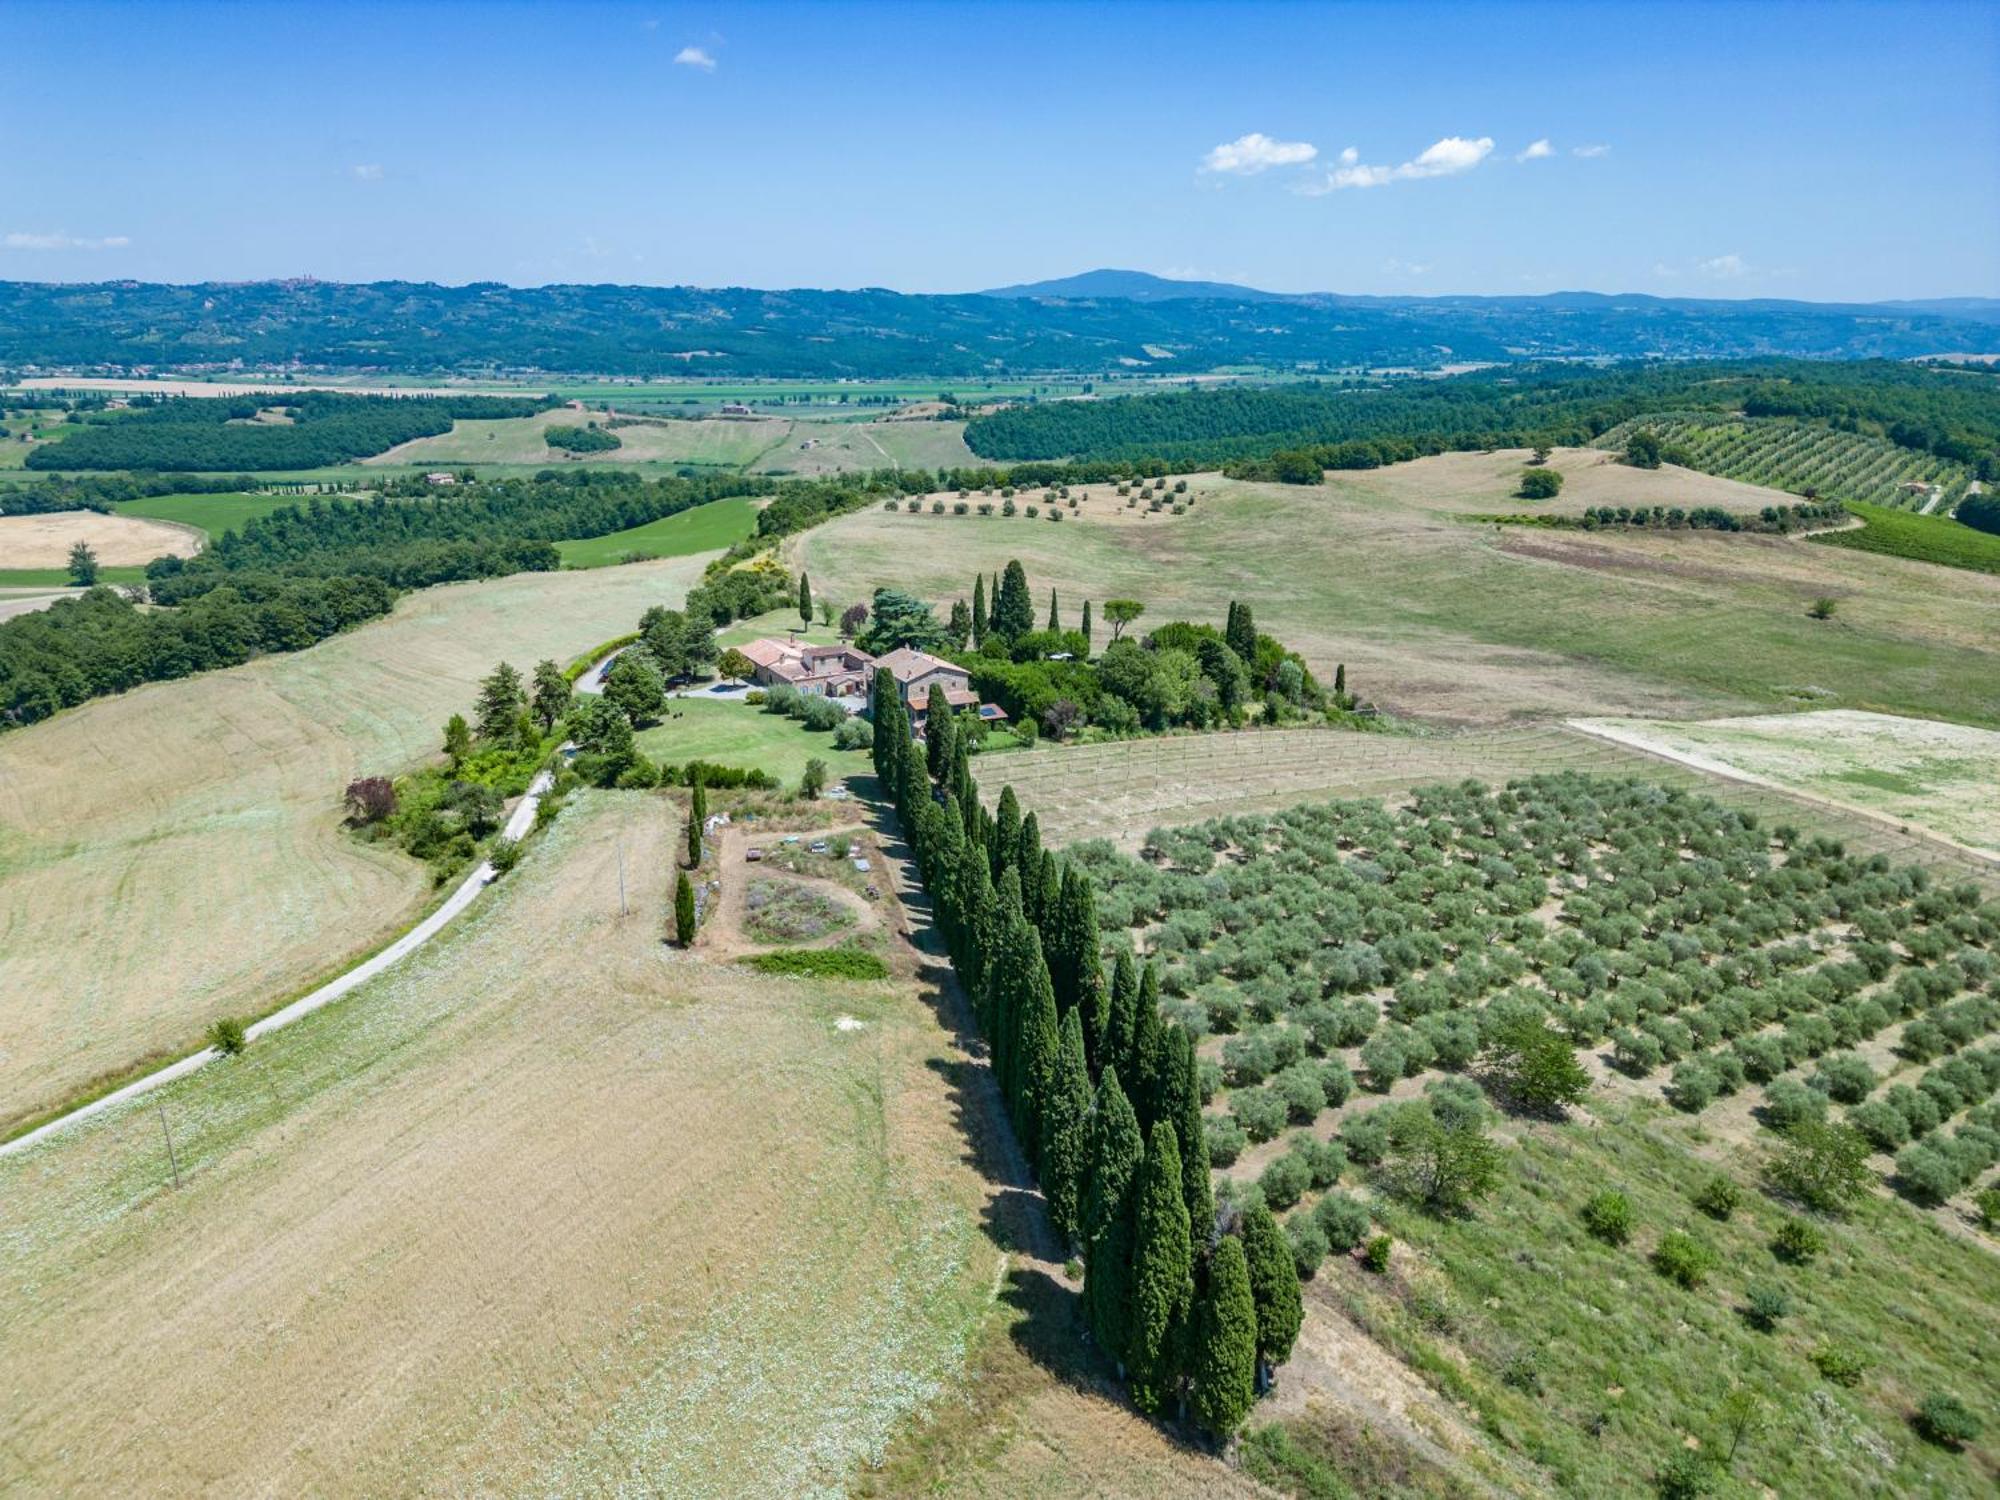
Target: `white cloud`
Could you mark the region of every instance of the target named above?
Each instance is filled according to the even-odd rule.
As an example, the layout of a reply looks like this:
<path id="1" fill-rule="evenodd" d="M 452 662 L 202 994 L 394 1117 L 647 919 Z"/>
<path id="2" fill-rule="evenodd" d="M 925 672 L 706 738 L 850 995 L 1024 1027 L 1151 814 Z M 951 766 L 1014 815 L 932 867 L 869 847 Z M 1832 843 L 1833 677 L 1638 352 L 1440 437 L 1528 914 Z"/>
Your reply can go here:
<path id="1" fill-rule="evenodd" d="M 1356 147 L 1347 147 L 1340 154 L 1340 165 L 1322 181 L 1300 189 L 1311 195 L 1319 195 L 1348 188 L 1370 188 L 1393 182 L 1459 174 L 1478 166 L 1493 151 L 1494 143 L 1490 136 L 1471 139 L 1453 136 L 1441 139 L 1414 158 L 1395 166 L 1362 164 Z"/>
<path id="2" fill-rule="evenodd" d="M 373 182 L 382 180 L 384 173 L 384 167 L 378 163 L 365 163 L 352 165 L 351 172 L 355 179 L 365 182 Z"/>
<path id="3" fill-rule="evenodd" d="M 15 231 L 0 237 L 0 248 L 29 251 L 95 250 L 127 248 L 131 243 L 129 236 L 119 235 L 92 238 L 72 236 L 63 232 L 41 233 Z"/>
<path id="4" fill-rule="evenodd" d="M 1576 146 L 1572 150 L 1571 154 L 1577 158 L 1591 159 L 1604 157 L 1610 153 L 1611 147 L 1607 144 L 1595 143 Z"/>
<path id="5" fill-rule="evenodd" d="M 1317 157 L 1317 148 L 1310 143 L 1280 141 L 1258 132 L 1252 132 L 1210 150 L 1203 159 L 1201 171 L 1253 176 L 1273 167 L 1309 164 Z"/>
<path id="6" fill-rule="evenodd" d="M 706 72 L 714 72 L 717 67 L 717 62 L 713 55 L 701 47 L 689 45 L 683 47 L 678 51 L 673 60 L 675 64 L 696 68 Z"/>
<path id="7" fill-rule="evenodd" d="M 1517 155 L 1516 160 L 1522 162 L 1544 159 L 1556 155 L 1555 151 L 1547 137 L 1535 141 Z"/>
<path id="8" fill-rule="evenodd" d="M 1729 253 L 1698 262 L 1694 269 L 1699 274 L 1716 279 L 1736 279 L 1748 274 L 1751 268 L 1740 254 Z"/>

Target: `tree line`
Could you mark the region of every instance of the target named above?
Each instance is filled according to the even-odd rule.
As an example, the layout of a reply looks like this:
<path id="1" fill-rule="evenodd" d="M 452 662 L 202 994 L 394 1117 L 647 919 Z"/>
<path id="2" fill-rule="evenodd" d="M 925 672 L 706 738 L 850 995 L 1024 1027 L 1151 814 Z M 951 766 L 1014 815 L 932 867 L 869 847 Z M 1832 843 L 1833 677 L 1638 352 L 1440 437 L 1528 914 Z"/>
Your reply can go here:
<path id="1" fill-rule="evenodd" d="M 871 705 L 876 776 L 898 810 L 956 974 L 971 1000 L 1009 1120 L 1040 1183 L 1055 1233 L 1084 1259 L 1083 1310 L 1091 1338 L 1128 1382 L 1136 1406 L 1153 1416 L 1190 1416 L 1216 1440 L 1226 1440 L 1248 1412 L 1271 1367 L 1287 1358 L 1303 1317 L 1293 1255 L 1269 1210 L 1259 1202 L 1218 1214 L 1213 1196 L 1193 1038 L 1160 1013 L 1158 971 L 1121 950 L 1107 978 L 1089 875 L 1042 846 L 1037 818 L 1006 789 L 991 813 L 981 800 L 941 691 L 934 690 L 921 749 L 896 683 L 885 673 L 876 676 Z"/>
<path id="2" fill-rule="evenodd" d="M 1436 452 L 1553 444 L 1578 447 L 1630 418 L 1664 407 L 1794 415 L 1869 432 L 1991 468 L 2000 449 L 2000 378 L 1911 368 L 1884 360 L 1837 363 L 1774 360 L 1586 369 L 1569 365 L 1516 365 L 1439 380 L 1309 382 L 1262 389 L 1239 387 L 1010 407 L 969 422 L 965 441 L 981 457 L 1002 460 L 1160 460 L 1182 467 L 1229 465 L 1236 476 L 1316 483 L 1323 468 L 1368 468 Z"/>
<path id="3" fill-rule="evenodd" d="M 38 445 L 26 458 L 26 467 L 37 470 L 130 470 L 153 471 L 286 470 L 322 467 L 380 453 L 409 440 L 449 432 L 455 420 L 530 416 L 552 404 L 544 399 L 473 396 L 399 398 L 320 392 L 236 398 L 185 397 L 87 416 L 83 427 L 60 442 Z M 289 418 L 284 422 L 255 422 L 260 411 L 276 409 Z"/>

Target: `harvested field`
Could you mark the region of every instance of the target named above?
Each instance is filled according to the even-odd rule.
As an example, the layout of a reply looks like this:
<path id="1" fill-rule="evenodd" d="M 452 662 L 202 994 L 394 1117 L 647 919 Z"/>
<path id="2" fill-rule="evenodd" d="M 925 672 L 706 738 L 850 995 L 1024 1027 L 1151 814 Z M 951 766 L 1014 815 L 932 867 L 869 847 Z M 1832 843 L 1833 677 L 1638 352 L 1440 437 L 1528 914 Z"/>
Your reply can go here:
<path id="1" fill-rule="evenodd" d="M 404 598 L 390 617 L 306 650 L 179 682 L 151 684 L 0 738 L 0 993 L 11 997 L 0 1044 L 0 1130 L 149 1055 L 186 1048 L 214 1017 L 264 1012 L 384 941 L 418 916 L 429 890 L 422 866 L 382 846 L 364 845 L 342 832 L 340 795 L 354 776 L 400 771 L 435 751 L 441 718 L 473 703 L 477 678 L 502 657 L 526 671 L 542 656 L 562 660 L 630 627 L 647 605 L 675 603 L 701 571 L 699 557 L 592 573 L 534 574 L 427 590 Z"/>
<path id="2" fill-rule="evenodd" d="M 973 574 L 1020 558 L 1039 600 L 1054 585 L 1067 608 L 1124 595 L 1146 602 L 1145 625 L 1184 616 L 1219 623 L 1231 598 L 1252 602 L 1259 626 L 1300 650 L 1323 677 L 1344 661 L 1353 690 L 1396 715 L 1460 724 L 1603 715 L 1685 718 L 1806 706 L 1895 712 L 2000 727 L 2000 707 L 1987 685 L 2000 680 L 2000 579 L 1774 536 L 1627 532 L 1525 534 L 1462 519 L 1468 512 L 1521 508 L 1494 491 L 1489 455 L 1449 455 L 1364 473 L 1336 474 L 1321 488 L 1196 479 L 1197 504 L 1186 515 L 1121 526 L 860 511 L 788 542 L 823 596 L 865 598 L 873 586 L 894 580 L 942 603 L 970 595 Z M 1652 504 L 1659 474 L 1587 461 L 1574 500 Z M 1821 595 L 1840 601 L 1837 622 L 1810 620 L 1807 609 Z M 1746 502 L 1778 497 L 1736 485 Z"/>
<path id="3" fill-rule="evenodd" d="M 2000 733 L 1944 723 L 1845 710 L 1677 723 L 1631 720 L 1579 721 L 1577 727 L 1696 765 L 1873 814 L 1979 850 L 2000 862 Z"/>
<path id="4" fill-rule="evenodd" d="M 0 1168 L 0 1376 L 14 1396 L 0 1425 L 0 1490 L 87 1493 L 468 1493 L 835 1494 L 904 1419 L 950 1385 L 988 1305 L 997 1255 L 979 1230 L 980 1180 L 962 1159 L 945 1062 L 951 1040 L 910 984 L 797 984 L 680 956 L 661 942 L 678 822 L 665 797 L 586 793 L 473 914 L 420 956 L 341 1003 L 164 1092 L 184 1186 L 173 1192 L 152 1105 L 112 1113 Z M 621 846 L 632 915 L 618 915 Z"/>
<path id="5" fill-rule="evenodd" d="M 32 515 L 0 517 L 0 569 L 65 568 L 72 548 L 78 542 L 89 544 L 102 566 L 138 566 L 162 556 L 191 556 L 202 550 L 204 534 L 193 527 L 123 515 L 110 515 L 81 510 Z"/>

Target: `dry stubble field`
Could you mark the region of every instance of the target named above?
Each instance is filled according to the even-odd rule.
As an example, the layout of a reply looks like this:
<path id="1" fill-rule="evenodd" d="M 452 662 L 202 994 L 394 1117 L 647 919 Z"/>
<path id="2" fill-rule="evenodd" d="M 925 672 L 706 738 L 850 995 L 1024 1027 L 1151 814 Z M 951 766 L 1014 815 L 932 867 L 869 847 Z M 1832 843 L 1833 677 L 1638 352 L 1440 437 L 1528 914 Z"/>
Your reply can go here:
<path id="1" fill-rule="evenodd" d="M 430 893 L 424 869 L 401 854 L 356 843 L 340 829 L 342 790 L 355 775 L 400 772 L 435 749 L 442 718 L 472 704 L 477 678 L 503 656 L 525 672 L 542 656 L 562 660 L 630 627 L 648 604 L 677 602 L 705 559 L 691 558 L 585 573 L 541 574 L 427 590 L 404 599 L 391 616 L 307 650 L 94 702 L 0 739 L 0 1130 L 59 1101 L 98 1076 L 191 1044 L 214 1017 L 265 1011 L 413 922 Z"/>
<path id="2" fill-rule="evenodd" d="M 159 521 L 87 511 L 0 517 L 0 569 L 42 569 L 66 567 L 72 547 L 79 542 L 89 544 L 102 567 L 142 565 L 161 556 L 193 556 L 204 544 L 203 534 L 192 528 Z"/>
<path id="3" fill-rule="evenodd" d="M 661 940 L 680 819 L 664 797 L 585 793 L 509 878 L 434 946 L 347 1000 L 163 1092 L 184 1185 L 175 1192 L 152 1101 L 116 1111 L 0 1166 L 0 1490 L 81 1493 L 829 1493 L 955 1375 L 993 1285 L 996 1255 L 978 1229 L 979 1180 L 961 1158 L 941 1056 L 950 1042 L 912 984 L 803 985 L 683 957 Z M 621 847 L 632 913 L 618 913 Z"/>
<path id="4" fill-rule="evenodd" d="M 1789 707 L 1862 708 L 2000 725 L 2000 579 L 1768 536 L 1544 531 L 1469 523 L 1467 513 L 1526 508 L 1509 493 L 1519 462 L 1502 455 L 1452 454 L 1376 471 L 1332 475 L 1325 487 L 1285 487 L 1196 477 L 1194 509 L 1128 526 L 865 510 L 794 539 L 789 550 L 824 597 L 865 599 L 874 586 L 896 582 L 940 601 L 969 596 L 974 573 L 1022 560 L 1039 603 L 1054 584 L 1071 619 L 1084 598 L 1135 597 L 1147 602 L 1146 622 L 1186 616 L 1220 622 L 1232 597 L 1252 602 L 1260 627 L 1288 641 L 1325 674 L 1344 661 L 1356 691 L 1396 714 L 1464 725 L 1601 714 L 1688 717 Z M 1600 463 L 1598 454 L 1562 453 L 1555 465 L 1577 476 L 1565 502 L 1773 504 L 1793 498 L 1728 481 Z M 1822 594 L 1839 601 L 1836 620 L 1813 621 L 1806 610 Z"/>

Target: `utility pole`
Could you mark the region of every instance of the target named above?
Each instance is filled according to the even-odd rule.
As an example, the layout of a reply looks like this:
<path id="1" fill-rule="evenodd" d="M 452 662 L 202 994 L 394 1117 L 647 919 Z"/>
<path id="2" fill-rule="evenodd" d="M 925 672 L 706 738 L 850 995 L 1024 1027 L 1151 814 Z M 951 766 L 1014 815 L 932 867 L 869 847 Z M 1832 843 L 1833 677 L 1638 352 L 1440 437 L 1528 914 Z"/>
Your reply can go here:
<path id="1" fill-rule="evenodd" d="M 175 1188 L 177 1192 L 181 1185 L 178 1172 L 177 1157 L 165 1113 L 162 1100 L 156 1096 L 156 1107 L 169 1153 Z"/>

